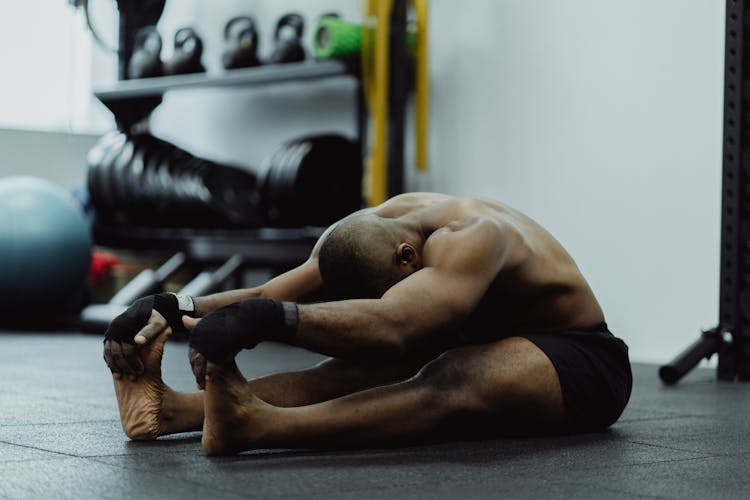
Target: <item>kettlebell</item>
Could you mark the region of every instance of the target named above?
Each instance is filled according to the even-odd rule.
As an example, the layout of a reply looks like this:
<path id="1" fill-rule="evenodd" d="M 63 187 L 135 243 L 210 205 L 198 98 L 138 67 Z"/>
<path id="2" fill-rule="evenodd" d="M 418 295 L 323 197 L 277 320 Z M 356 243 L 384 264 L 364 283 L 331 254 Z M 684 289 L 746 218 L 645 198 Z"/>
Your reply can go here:
<path id="1" fill-rule="evenodd" d="M 174 49 L 172 57 L 168 61 L 164 63 L 164 73 L 171 75 L 193 73 L 204 72 L 205 68 L 201 61 L 203 50 L 203 44 L 201 39 L 193 28 L 189 27 L 184 27 L 176 31 L 174 38 Z"/>
<path id="2" fill-rule="evenodd" d="M 155 26 L 147 26 L 142 28 L 136 33 L 133 52 L 128 64 L 127 73 L 127 77 L 131 79 L 153 77 L 163 75 L 163 66 L 160 57 L 162 46 L 162 40 Z"/>
<path id="3" fill-rule="evenodd" d="M 230 69 L 246 67 L 252 67 L 261 64 L 257 54 L 258 44 L 258 35 L 255 22 L 253 18 L 249 16 L 238 16 L 229 20 L 226 24 L 224 30 L 224 39 L 226 47 L 221 58 L 225 69 Z"/>
<path id="4" fill-rule="evenodd" d="M 306 57 L 306 53 L 302 45 L 302 38 L 304 30 L 304 20 L 301 15 L 294 13 L 290 13 L 285 15 L 278 20 L 274 34 L 275 48 L 269 60 L 269 63 L 285 63 L 303 61 Z"/>

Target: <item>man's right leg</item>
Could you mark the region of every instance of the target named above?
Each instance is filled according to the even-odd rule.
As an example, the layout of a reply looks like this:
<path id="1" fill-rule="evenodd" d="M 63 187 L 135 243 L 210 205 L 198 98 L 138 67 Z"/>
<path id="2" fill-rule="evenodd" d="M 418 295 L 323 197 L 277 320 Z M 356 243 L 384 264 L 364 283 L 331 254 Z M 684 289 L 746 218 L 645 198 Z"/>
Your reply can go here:
<path id="1" fill-rule="evenodd" d="M 123 430 L 128 437 L 135 440 L 151 440 L 163 435 L 202 430 L 204 414 L 203 392 L 180 393 L 173 390 L 162 381 L 161 362 L 165 343 L 169 335 L 164 333 L 147 345 L 140 348 L 140 356 L 144 366 L 144 373 L 135 381 L 124 378 L 113 378 Z M 439 353 L 388 364 L 334 359 L 329 359 L 309 369 L 268 375 L 247 381 L 247 391 L 268 403 L 278 407 L 293 407 L 309 405 L 333 399 L 356 392 L 410 378 L 418 372 L 424 364 L 435 358 Z"/>
<path id="2" fill-rule="evenodd" d="M 386 385 L 411 378 L 427 363 L 437 357 L 440 353 L 391 362 L 353 361 L 330 358 L 310 368 L 298 371 L 278 373 L 248 380 L 246 386 L 248 392 L 268 403 L 278 407 L 297 407 L 318 403 L 382 385 Z"/>

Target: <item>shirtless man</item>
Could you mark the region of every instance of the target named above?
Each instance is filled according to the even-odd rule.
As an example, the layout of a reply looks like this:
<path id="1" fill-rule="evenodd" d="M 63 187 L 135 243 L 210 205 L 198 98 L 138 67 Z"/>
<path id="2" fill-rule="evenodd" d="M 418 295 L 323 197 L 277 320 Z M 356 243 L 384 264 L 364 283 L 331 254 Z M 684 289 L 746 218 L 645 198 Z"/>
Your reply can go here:
<path id="1" fill-rule="evenodd" d="M 571 257 L 548 232 L 520 212 L 498 202 L 428 193 L 411 193 L 394 197 L 379 206 L 358 211 L 335 224 L 322 235 L 307 262 L 257 288 L 229 291 L 194 299 L 164 294 L 141 299 L 113 322 L 105 336 L 104 358 L 112 371 L 123 427 L 132 439 L 152 439 L 165 434 L 202 429 L 202 446 L 208 455 L 230 454 L 257 448 L 326 448 L 410 443 L 415 441 L 533 433 L 588 432 L 603 430 L 617 420 L 629 398 L 632 382 L 626 344 L 609 332 L 600 305 Z M 237 352 L 266 340 L 284 342 L 332 357 L 310 369 L 245 380 L 233 360 Z M 190 363 L 202 393 L 176 393 L 161 381 L 160 361 L 166 339 L 175 328 L 190 331 Z"/>

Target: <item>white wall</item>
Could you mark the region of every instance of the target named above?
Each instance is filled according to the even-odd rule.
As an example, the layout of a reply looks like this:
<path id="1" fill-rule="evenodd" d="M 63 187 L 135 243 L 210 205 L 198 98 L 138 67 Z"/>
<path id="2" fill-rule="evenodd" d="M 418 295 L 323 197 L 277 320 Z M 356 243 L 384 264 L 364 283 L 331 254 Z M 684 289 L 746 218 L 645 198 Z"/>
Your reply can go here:
<path id="1" fill-rule="evenodd" d="M 84 133 L 100 130 L 109 124 L 109 119 L 97 106 L 91 93 L 92 43 L 82 15 L 70 6 L 68 0 L 42 0 L 22 1 L 0 0 L 0 109 L 0 127 L 75 133 Z M 110 18 L 117 11 L 109 7 Z M 100 5 L 105 2 L 91 2 Z"/>
<path id="2" fill-rule="evenodd" d="M 571 251 L 601 300 L 612 329 L 628 341 L 634 359 L 666 361 L 696 339 L 701 328 L 714 326 L 718 319 L 718 289 L 724 14 L 724 2 L 695 0 L 576 0 L 539 2 L 472 0 L 470 9 L 449 0 L 432 1 L 433 159 L 435 188 L 459 194 L 497 197 L 527 212 L 551 230 Z"/>
<path id="3" fill-rule="evenodd" d="M 98 139 L 99 135 L 83 134 L 74 134 L 59 132 L 0 129 L 0 178 L 8 176 L 29 175 L 43 177 L 68 190 L 85 188 L 86 183 L 86 155 Z"/>
<path id="4" fill-rule="evenodd" d="M 22 2 L 7 0 L 0 0 L 0 177 L 15 175 L 31 175 L 44 177 L 69 190 L 85 186 L 86 172 L 85 155 L 95 142 L 98 134 L 112 126 L 111 116 L 104 112 L 91 93 L 91 40 L 82 16 L 71 7 L 67 0 L 37 0 Z M 104 7 L 105 2 L 91 2 Z M 110 17 L 115 13 L 110 6 Z"/>

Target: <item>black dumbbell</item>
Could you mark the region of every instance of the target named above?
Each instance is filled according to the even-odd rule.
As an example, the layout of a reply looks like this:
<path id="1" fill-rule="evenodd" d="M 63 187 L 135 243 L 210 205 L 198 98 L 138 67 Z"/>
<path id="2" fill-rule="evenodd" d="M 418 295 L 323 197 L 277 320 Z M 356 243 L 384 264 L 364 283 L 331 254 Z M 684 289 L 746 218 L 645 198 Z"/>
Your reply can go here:
<path id="1" fill-rule="evenodd" d="M 171 75 L 193 73 L 205 72 L 205 68 L 201 61 L 203 50 L 203 43 L 200 37 L 194 29 L 190 27 L 183 27 L 176 32 L 174 36 L 174 50 L 171 58 L 164 63 L 164 73 Z"/>
<path id="2" fill-rule="evenodd" d="M 135 36 L 133 53 L 128 63 L 127 74 L 128 78 L 145 78 L 159 76 L 163 75 L 163 67 L 160 55 L 162 47 L 162 40 L 155 26 L 146 26 L 138 31 Z"/>
<path id="3" fill-rule="evenodd" d="M 301 15 L 294 13 L 290 13 L 285 15 L 279 19 L 276 25 L 274 36 L 275 47 L 269 59 L 269 63 L 286 63 L 306 60 L 306 52 L 302 44 L 302 38 L 304 31 L 304 20 Z"/>
<path id="4" fill-rule="evenodd" d="M 229 20 L 226 24 L 224 30 L 224 39 L 226 47 L 222 55 L 222 62 L 225 69 L 230 69 L 246 67 L 252 67 L 261 64 L 260 60 L 257 54 L 258 46 L 258 35 L 255 22 L 253 18 L 249 16 L 238 16 Z"/>

